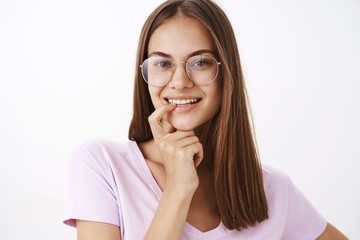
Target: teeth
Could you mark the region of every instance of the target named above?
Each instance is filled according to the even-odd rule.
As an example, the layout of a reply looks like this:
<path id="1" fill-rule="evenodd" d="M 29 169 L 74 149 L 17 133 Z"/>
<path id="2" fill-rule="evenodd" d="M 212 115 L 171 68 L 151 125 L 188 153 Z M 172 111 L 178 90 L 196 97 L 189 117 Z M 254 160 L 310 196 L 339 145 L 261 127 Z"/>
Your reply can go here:
<path id="1" fill-rule="evenodd" d="M 168 99 L 169 104 L 170 103 L 174 103 L 179 105 L 183 105 L 197 102 L 199 100 L 197 99 Z"/>

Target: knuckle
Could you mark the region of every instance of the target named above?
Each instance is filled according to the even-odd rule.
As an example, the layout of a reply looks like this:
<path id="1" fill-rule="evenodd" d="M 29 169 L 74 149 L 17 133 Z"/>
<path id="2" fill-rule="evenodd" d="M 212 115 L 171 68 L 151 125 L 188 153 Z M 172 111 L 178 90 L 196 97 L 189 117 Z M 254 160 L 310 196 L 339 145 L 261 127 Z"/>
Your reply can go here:
<path id="1" fill-rule="evenodd" d="M 199 138 L 197 136 L 193 136 L 193 140 L 197 143 L 199 142 Z"/>
<path id="2" fill-rule="evenodd" d="M 154 117 L 152 113 L 148 118 L 148 122 L 151 122 L 149 123 L 154 122 L 155 117 Z"/>
<path id="3" fill-rule="evenodd" d="M 165 141 L 159 141 L 158 144 L 159 148 L 163 149 L 167 148 L 167 142 Z"/>
<path id="4" fill-rule="evenodd" d="M 176 151 L 176 147 L 173 145 L 169 144 L 165 146 L 168 146 L 166 147 L 169 153 L 170 152 L 171 153 Z"/>
<path id="5" fill-rule="evenodd" d="M 178 158 L 184 158 L 185 154 L 184 151 L 177 151 L 177 153 L 176 154 Z"/>

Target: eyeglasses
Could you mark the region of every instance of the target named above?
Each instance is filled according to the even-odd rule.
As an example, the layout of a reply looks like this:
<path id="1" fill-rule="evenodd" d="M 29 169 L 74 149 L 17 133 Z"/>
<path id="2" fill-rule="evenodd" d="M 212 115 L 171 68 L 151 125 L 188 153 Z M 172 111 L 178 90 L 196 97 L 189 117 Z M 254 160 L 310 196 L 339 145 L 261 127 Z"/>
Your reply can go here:
<path id="1" fill-rule="evenodd" d="M 222 62 L 217 62 L 217 60 L 211 56 L 205 55 L 197 55 L 189 58 L 187 62 L 177 61 L 171 61 L 171 59 L 159 56 L 153 56 L 147 59 L 140 65 L 141 71 L 143 78 L 150 86 L 159 87 L 165 86 L 171 79 L 174 73 L 175 69 L 175 63 L 184 63 L 186 67 L 186 73 L 190 80 L 194 83 L 198 85 L 207 85 L 213 82 L 217 77 L 219 70 L 219 66 Z"/>

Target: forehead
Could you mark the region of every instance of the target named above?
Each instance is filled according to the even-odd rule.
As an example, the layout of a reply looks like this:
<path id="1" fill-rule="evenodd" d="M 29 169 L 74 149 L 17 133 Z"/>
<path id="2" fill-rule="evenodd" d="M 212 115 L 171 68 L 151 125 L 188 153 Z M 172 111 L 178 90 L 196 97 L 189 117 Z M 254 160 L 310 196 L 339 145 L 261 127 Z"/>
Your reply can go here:
<path id="1" fill-rule="evenodd" d="M 162 52 L 170 55 L 175 58 L 181 58 L 185 57 L 194 52 L 201 50 L 208 50 L 215 51 L 211 35 L 206 27 L 199 21 L 197 19 L 185 16 L 177 16 L 167 20 L 158 27 L 154 32 L 150 38 L 148 47 L 148 51 L 149 55 L 153 52 Z"/>

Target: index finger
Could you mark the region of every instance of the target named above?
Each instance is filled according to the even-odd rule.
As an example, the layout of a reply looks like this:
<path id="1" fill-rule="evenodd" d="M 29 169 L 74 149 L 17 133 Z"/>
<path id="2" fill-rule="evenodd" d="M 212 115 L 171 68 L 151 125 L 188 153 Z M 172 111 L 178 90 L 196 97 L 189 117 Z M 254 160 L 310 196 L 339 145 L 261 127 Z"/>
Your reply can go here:
<path id="1" fill-rule="evenodd" d="M 166 134 L 167 133 L 163 127 L 161 123 L 161 121 L 165 115 L 167 113 L 173 111 L 176 106 L 176 104 L 165 104 L 158 108 L 149 116 L 148 121 L 150 125 L 151 130 L 153 134 L 154 138 L 159 138 Z"/>

